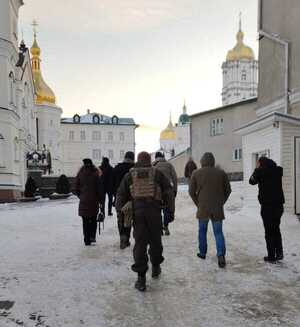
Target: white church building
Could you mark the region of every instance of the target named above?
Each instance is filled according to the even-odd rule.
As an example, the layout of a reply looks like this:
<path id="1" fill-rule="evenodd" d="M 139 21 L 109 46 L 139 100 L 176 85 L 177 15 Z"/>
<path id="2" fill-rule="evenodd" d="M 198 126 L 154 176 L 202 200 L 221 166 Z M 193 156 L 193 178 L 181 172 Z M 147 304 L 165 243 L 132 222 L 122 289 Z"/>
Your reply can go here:
<path id="1" fill-rule="evenodd" d="M 121 160 L 126 151 L 135 151 L 135 130 L 137 126 L 132 118 L 122 118 L 115 115 L 111 117 L 95 113 L 80 116 L 76 114 L 70 119 L 66 118 L 62 119 L 62 109 L 58 106 L 54 92 L 47 84 L 42 76 L 41 57 L 41 50 L 37 42 L 36 31 L 34 33 L 34 42 L 29 52 L 23 40 L 19 45 L 18 32 L 19 9 L 24 4 L 22 0 L 1 0 L 0 5 L 0 202 L 14 200 L 20 197 L 24 189 L 27 176 L 27 168 L 26 157 L 28 153 L 44 149 L 51 153 L 52 173 L 58 175 L 64 173 L 70 176 L 74 176 L 78 170 L 84 157 L 94 158 L 95 164 L 100 164 L 103 155 L 109 157 L 114 165 Z"/>

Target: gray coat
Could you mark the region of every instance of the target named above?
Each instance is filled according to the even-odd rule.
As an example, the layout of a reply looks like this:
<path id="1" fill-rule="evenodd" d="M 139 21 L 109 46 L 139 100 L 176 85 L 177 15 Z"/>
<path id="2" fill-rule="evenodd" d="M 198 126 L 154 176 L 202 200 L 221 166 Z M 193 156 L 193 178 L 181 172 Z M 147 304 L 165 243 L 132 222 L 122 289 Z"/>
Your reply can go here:
<path id="1" fill-rule="evenodd" d="M 166 161 L 166 159 L 162 158 L 157 158 L 153 164 L 154 167 L 161 172 L 167 177 L 173 188 L 175 194 L 177 194 L 178 185 L 177 178 L 178 180 L 177 175 L 175 169 L 172 164 Z"/>

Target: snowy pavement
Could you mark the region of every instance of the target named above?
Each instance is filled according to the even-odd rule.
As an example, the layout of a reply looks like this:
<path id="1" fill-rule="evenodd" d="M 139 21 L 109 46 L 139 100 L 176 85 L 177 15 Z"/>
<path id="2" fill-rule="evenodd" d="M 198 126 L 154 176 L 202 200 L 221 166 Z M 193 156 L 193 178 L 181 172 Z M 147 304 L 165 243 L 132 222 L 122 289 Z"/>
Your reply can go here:
<path id="1" fill-rule="evenodd" d="M 195 210 L 185 188 L 181 187 L 177 201 L 176 221 L 170 227 L 171 237 L 164 237 L 165 261 L 162 266 L 163 274 L 159 280 L 147 279 L 148 290 L 144 295 L 133 288 L 136 276 L 130 269 L 132 261 L 132 248 L 120 251 L 115 217 L 107 218 L 104 232 L 94 247 L 83 247 L 81 221 L 77 214 L 77 199 L 55 201 L 41 200 L 37 203 L 0 205 L 0 327 L 22 326 L 63 327 L 133 327 L 137 326 L 152 327 L 241 327 L 300 326 L 300 223 L 292 216 L 284 216 L 282 227 L 286 259 L 280 264 L 275 265 L 265 264 L 262 259 L 266 252 L 263 231 L 258 208 L 250 208 L 243 203 L 241 190 L 235 191 L 226 207 L 225 233 L 228 252 L 226 270 L 220 270 L 217 266 L 211 228 L 209 232 L 209 254 L 205 262 L 197 258 L 197 222 L 194 217 Z"/>

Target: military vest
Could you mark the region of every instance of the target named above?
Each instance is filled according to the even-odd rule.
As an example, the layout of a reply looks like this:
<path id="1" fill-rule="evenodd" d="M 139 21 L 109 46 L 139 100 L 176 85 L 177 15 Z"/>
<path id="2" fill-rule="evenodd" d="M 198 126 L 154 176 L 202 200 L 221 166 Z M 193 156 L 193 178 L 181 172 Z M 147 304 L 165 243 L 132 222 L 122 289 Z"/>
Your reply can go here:
<path id="1" fill-rule="evenodd" d="M 161 199 L 161 191 L 159 186 L 155 180 L 156 173 L 156 169 L 152 167 L 143 167 L 141 168 L 134 168 L 131 170 L 132 184 L 130 188 L 132 198 L 135 200 L 140 199 L 140 200 L 147 199 L 157 200 L 160 201 Z"/>

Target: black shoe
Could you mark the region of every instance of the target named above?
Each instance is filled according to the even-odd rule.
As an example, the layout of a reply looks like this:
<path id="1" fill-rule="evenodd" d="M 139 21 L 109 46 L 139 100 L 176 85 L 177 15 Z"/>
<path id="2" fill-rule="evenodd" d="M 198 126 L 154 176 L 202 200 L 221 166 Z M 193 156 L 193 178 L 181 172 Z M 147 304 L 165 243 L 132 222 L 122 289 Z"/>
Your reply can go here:
<path id="1" fill-rule="evenodd" d="M 85 244 L 85 246 L 91 246 L 91 242 L 84 242 Z"/>
<path id="2" fill-rule="evenodd" d="M 280 261 L 284 259 L 284 257 L 283 253 L 280 253 L 276 255 L 275 258 L 276 261 Z"/>
<path id="3" fill-rule="evenodd" d="M 90 238 L 90 242 L 92 243 L 96 243 L 96 238 Z"/>
<path id="4" fill-rule="evenodd" d="M 135 288 L 139 291 L 141 292 L 145 292 L 146 290 L 146 276 L 144 275 L 145 276 L 138 275 L 138 278 L 135 284 Z"/>
<path id="5" fill-rule="evenodd" d="M 272 263 L 272 264 L 276 263 L 276 258 L 275 257 L 265 256 L 264 259 L 265 262 Z"/>
<path id="6" fill-rule="evenodd" d="M 161 233 L 162 237 L 164 234 L 164 229 L 162 228 Z"/>
<path id="7" fill-rule="evenodd" d="M 225 256 L 218 256 L 218 264 L 219 268 L 225 268 L 226 266 L 226 261 Z"/>
<path id="8" fill-rule="evenodd" d="M 169 231 L 168 227 L 165 226 L 163 229 L 164 229 L 164 232 L 166 236 L 169 236 L 170 235 L 170 231 Z"/>
<path id="9" fill-rule="evenodd" d="M 158 266 L 152 266 L 152 278 L 156 279 L 160 276 L 161 272 L 161 268 L 159 264 Z"/>
<path id="10" fill-rule="evenodd" d="M 128 239 L 124 237 L 121 237 L 120 242 L 120 249 L 122 249 L 122 250 L 130 246 L 130 243 Z"/>
<path id="11" fill-rule="evenodd" d="M 113 216 L 113 214 L 114 213 L 110 212 L 109 211 L 108 216 Z"/>
<path id="12" fill-rule="evenodd" d="M 197 253 L 197 257 L 198 257 L 204 260 L 206 259 L 206 255 L 202 255 L 199 253 Z"/>

